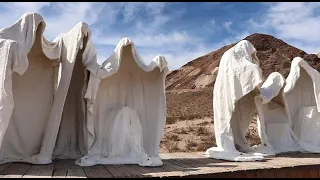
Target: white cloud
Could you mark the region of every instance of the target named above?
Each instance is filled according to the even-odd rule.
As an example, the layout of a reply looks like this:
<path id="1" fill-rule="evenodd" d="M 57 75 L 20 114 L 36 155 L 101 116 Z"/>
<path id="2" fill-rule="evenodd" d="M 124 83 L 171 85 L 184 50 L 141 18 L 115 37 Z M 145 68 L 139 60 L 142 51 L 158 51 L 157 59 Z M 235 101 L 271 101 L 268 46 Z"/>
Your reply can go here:
<path id="1" fill-rule="evenodd" d="M 216 23 L 214 19 L 213 18 L 210 22 L 211 25 L 215 25 Z"/>
<path id="2" fill-rule="evenodd" d="M 231 21 L 226 21 L 228 22 L 224 22 L 223 25 L 226 29 L 228 32 L 232 32 L 232 29 L 231 31 L 230 26 L 234 23 Z"/>
<path id="3" fill-rule="evenodd" d="M 171 13 L 164 12 L 169 3 L 158 2 L 142 3 L 102 3 L 80 2 L 69 2 L 65 3 L 55 2 L 24 2 L 22 3 L 9 3 L 1 4 L 6 10 L 0 12 L 0 16 L 4 17 L 0 23 L 0 27 L 8 26 L 12 24 L 26 12 L 36 12 L 41 14 L 44 18 L 46 25 L 45 36 L 50 40 L 52 40 L 61 33 L 66 33 L 80 21 L 88 23 L 92 32 L 94 44 L 98 45 L 97 51 L 98 53 L 97 58 L 100 63 L 106 59 L 112 52 L 113 48 L 110 48 L 110 45 L 115 47 L 121 38 L 127 37 L 133 40 L 146 63 L 149 63 L 155 56 L 160 55 L 165 56 L 171 69 L 178 68 L 193 59 L 203 55 L 213 50 L 203 46 L 202 38 L 192 36 L 187 32 L 167 28 L 166 24 L 176 17 L 181 17 L 186 11 L 182 9 Z M 122 29 L 115 29 L 115 24 L 122 24 L 125 28 L 130 28 L 130 32 L 123 32 Z M 215 21 L 211 19 L 210 24 L 213 28 L 215 25 Z M 118 22 L 119 17 L 123 16 L 123 22 Z"/>
<path id="4" fill-rule="evenodd" d="M 260 21 L 250 20 L 249 23 L 252 27 L 258 30 L 266 32 L 274 32 L 277 37 L 282 39 L 289 43 L 292 42 L 291 46 L 292 45 L 302 49 L 308 53 L 317 53 L 320 49 L 318 42 L 320 42 L 320 35 L 319 31 L 320 27 L 320 14 L 315 12 L 320 8 L 320 3 L 314 2 L 282 2 L 280 3 L 270 3 L 268 12 Z"/>
<path id="5" fill-rule="evenodd" d="M 177 31 L 173 30 L 165 31 L 167 22 L 175 16 L 181 16 L 185 11 L 182 10 L 176 13 L 171 14 L 163 13 L 168 3 L 122 3 L 124 11 L 121 11 L 125 23 L 130 23 L 134 22 L 135 26 L 130 26 L 131 30 L 129 32 L 125 33 L 114 31 L 112 33 L 106 34 L 100 29 L 93 29 L 93 40 L 95 44 L 102 45 L 112 45 L 115 47 L 121 38 L 128 37 L 135 43 L 142 57 L 146 63 L 150 63 L 153 58 L 158 55 L 165 56 L 168 62 L 170 68 L 177 68 L 183 65 L 189 61 L 210 51 L 205 50 L 201 47 L 197 47 L 193 49 L 187 50 L 189 46 L 198 46 L 202 43 L 200 38 L 192 36 L 184 31 Z M 214 20 L 210 22 L 214 25 Z M 143 17 L 140 16 L 142 12 Z"/>
<path id="6" fill-rule="evenodd" d="M 56 37 L 58 34 L 67 32 L 74 27 L 77 23 L 81 21 L 85 22 L 90 25 L 94 24 L 95 23 L 99 20 L 100 20 L 100 13 L 103 9 L 106 4 L 99 4 L 87 2 L 80 2 L 68 3 L 62 2 L 64 3 L 56 3 L 54 7 L 58 12 L 57 14 L 53 15 L 44 16 L 44 18 L 47 24 L 47 29 L 45 33 L 48 37 Z M 106 15 L 111 14 L 111 16 L 113 12 L 108 11 Z"/>
<path id="7" fill-rule="evenodd" d="M 1 3 L 2 7 L 6 10 L 2 10 L 0 13 L 0 17 L 2 17 L 0 23 L 0 28 L 3 28 L 8 26 L 12 24 L 18 20 L 24 13 L 29 12 L 39 12 L 41 8 L 48 6 L 52 3 L 48 2 L 13 2 L 11 3 Z"/>
<path id="8" fill-rule="evenodd" d="M 83 21 L 89 24 L 93 24 L 99 20 L 99 14 L 104 6 L 106 4 L 99 4 L 87 2 L 74 2 L 70 3 L 62 2 L 64 3 L 56 2 L 14 2 L 4 4 L 6 11 L 0 12 L 0 17 L 7 17 L 2 19 L 0 25 L 2 28 L 10 25 L 17 21 L 24 13 L 31 12 L 36 12 L 42 14 L 46 23 L 46 27 L 45 34 L 48 38 L 52 40 L 61 33 L 66 33 L 75 26 L 78 22 Z M 44 7 L 49 7 L 53 11 L 52 14 L 48 14 L 42 11 Z M 111 11 L 107 11 L 107 15 L 111 14 Z"/>
<path id="9" fill-rule="evenodd" d="M 185 44 L 189 44 L 199 42 L 199 38 L 193 37 L 189 35 L 185 32 L 172 32 L 167 34 L 161 33 L 152 35 L 148 34 L 133 34 L 130 36 L 121 36 L 121 34 L 104 35 L 100 32 L 96 30 L 93 34 L 93 40 L 95 44 L 104 45 L 116 45 L 122 38 L 127 37 L 132 40 L 135 44 L 136 46 L 147 47 L 154 47 L 171 48 L 177 45 L 181 45 L 184 46 Z"/>
<path id="10" fill-rule="evenodd" d="M 207 31 L 208 34 L 211 34 L 216 32 L 216 30 L 220 27 L 218 26 L 217 25 L 215 19 L 212 19 L 210 20 L 206 23 L 205 23 L 203 27 L 205 31 Z"/>
<path id="11" fill-rule="evenodd" d="M 173 70 L 179 68 L 184 65 L 188 62 L 194 59 L 204 55 L 207 54 L 213 50 L 213 49 L 205 47 L 201 45 L 200 45 L 195 48 L 191 49 L 183 48 L 178 48 L 178 50 L 172 53 L 158 53 L 154 51 L 148 52 L 143 52 L 142 51 L 141 56 L 147 64 L 151 62 L 154 57 L 158 55 L 164 56 L 169 63 L 168 64 L 170 70 Z"/>

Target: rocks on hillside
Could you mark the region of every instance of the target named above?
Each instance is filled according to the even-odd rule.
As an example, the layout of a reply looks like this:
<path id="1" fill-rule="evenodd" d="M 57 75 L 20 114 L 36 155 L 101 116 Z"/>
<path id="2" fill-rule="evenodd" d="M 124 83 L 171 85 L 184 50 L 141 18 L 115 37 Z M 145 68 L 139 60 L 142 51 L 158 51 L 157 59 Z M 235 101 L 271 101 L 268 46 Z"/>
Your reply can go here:
<path id="1" fill-rule="evenodd" d="M 257 50 L 257 55 L 260 61 L 260 65 L 262 69 L 264 77 L 266 77 L 271 73 L 276 71 L 281 73 L 286 77 L 290 70 L 291 62 L 293 58 L 298 56 L 303 58 L 312 66 L 318 70 L 320 70 L 320 64 L 318 63 L 320 60 L 318 56 L 314 54 L 308 54 L 305 52 L 288 44 L 281 40 L 269 35 L 263 34 L 258 34 L 256 33 L 244 38 L 253 44 Z M 223 47 L 217 50 L 203 56 L 197 58 L 191 61 L 179 69 L 173 71 L 167 76 L 166 83 L 166 90 L 192 89 L 199 89 L 209 87 L 213 87 L 216 75 L 216 69 L 219 65 L 220 60 L 224 52 L 225 52 L 237 43 L 235 43 Z"/>

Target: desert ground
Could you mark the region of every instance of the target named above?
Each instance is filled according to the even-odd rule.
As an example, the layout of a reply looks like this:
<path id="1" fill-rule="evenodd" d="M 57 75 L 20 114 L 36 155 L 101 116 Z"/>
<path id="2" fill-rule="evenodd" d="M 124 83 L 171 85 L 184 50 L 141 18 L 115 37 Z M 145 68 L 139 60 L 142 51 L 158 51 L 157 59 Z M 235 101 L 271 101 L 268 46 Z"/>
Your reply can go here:
<path id="1" fill-rule="evenodd" d="M 160 153 L 175 152 L 191 152 L 204 151 L 212 146 L 216 146 L 214 134 L 214 127 L 212 113 L 212 87 L 207 89 L 198 91 L 193 90 L 167 91 L 167 120 L 165 128 L 165 132 L 161 141 L 160 148 Z M 255 145 L 260 143 L 257 130 L 257 122 L 255 116 L 250 125 L 246 137 L 251 145 Z"/>

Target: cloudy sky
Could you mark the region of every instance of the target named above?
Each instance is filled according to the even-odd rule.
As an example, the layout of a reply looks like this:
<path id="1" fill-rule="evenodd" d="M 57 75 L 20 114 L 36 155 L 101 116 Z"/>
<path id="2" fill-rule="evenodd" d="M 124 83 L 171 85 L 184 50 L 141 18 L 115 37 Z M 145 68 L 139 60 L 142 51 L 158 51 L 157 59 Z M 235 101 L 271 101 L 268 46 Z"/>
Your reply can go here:
<path id="1" fill-rule="evenodd" d="M 111 54 L 119 40 L 124 37 L 130 38 L 136 45 L 140 55 L 147 64 L 157 55 L 165 56 L 171 70 L 178 68 L 193 59 L 217 49 L 223 46 L 237 41 L 255 32 L 269 34 L 281 39 L 309 53 L 316 53 L 320 51 L 320 2 L 301 3 L 297 2 L 273 3 L 265 3 L 251 2 L 247 3 L 209 2 L 193 3 L 189 2 L 179 3 L 165 3 L 161 2 L 143 3 L 98 2 L 100 3 L 78 2 L 16 2 L 8 3 L 0 2 L 0 28 L 13 24 L 25 12 L 38 12 L 43 16 L 47 24 L 45 34 L 47 39 L 52 40 L 61 33 L 67 32 L 80 21 L 88 23 L 92 33 L 94 43 L 98 52 L 98 61 L 102 62 Z"/>

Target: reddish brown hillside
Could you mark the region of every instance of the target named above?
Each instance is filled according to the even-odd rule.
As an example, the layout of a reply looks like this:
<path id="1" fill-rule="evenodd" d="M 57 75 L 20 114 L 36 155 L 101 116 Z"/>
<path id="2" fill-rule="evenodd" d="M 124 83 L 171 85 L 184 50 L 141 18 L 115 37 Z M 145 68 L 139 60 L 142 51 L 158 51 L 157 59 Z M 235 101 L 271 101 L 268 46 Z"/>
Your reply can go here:
<path id="1" fill-rule="evenodd" d="M 223 53 L 235 45 L 235 43 L 221 48 L 206 55 L 200 57 L 191 61 L 177 70 L 173 71 L 168 75 L 166 80 L 167 100 L 167 113 L 169 118 L 182 119 L 189 119 L 193 117 L 201 118 L 204 117 L 212 116 L 212 90 L 219 62 Z M 253 34 L 245 38 L 253 44 L 257 50 L 257 55 L 260 61 L 260 65 L 262 69 L 264 77 L 266 77 L 271 73 L 276 71 L 281 73 L 286 77 L 290 70 L 291 61 L 295 57 L 299 56 L 305 59 L 310 65 L 320 71 L 320 59 L 314 54 L 306 54 L 305 52 L 290 45 L 281 40 L 269 35 L 261 34 Z"/>
<path id="2" fill-rule="evenodd" d="M 290 45 L 281 40 L 269 35 L 263 34 L 258 34 L 256 33 L 244 38 L 253 44 L 257 50 L 257 55 L 260 61 L 260 65 L 263 71 L 263 74 L 266 78 L 271 72 L 277 71 L 286 76 L 288 75 L 290 69 L 290 65 L 293 58 L 298 56 L 303 58 L 308 61 L 308 63 L 318 70 L 320 70 L 319 58 L 314 54 L 306 54 L 305 52 Z M 236 43 L 223 47 L 206 55 L 202 56 L 191 61 L 179 69 L 173 71 L 167 76 L 166 83 L 166 90 L 192 89 L 201 89 L 207 87 L 212 87 L 215 79 L 216 67 L 218 67 L 222 55 L 226 51 L 235 45 Z"/>

